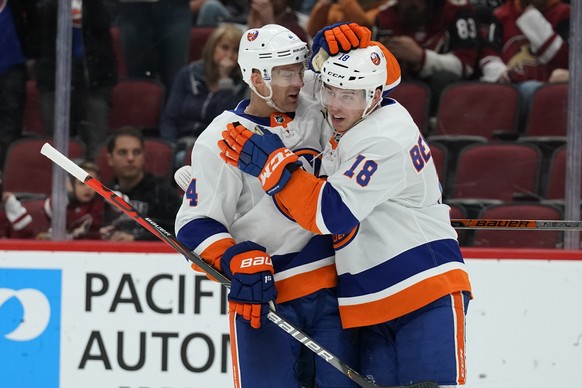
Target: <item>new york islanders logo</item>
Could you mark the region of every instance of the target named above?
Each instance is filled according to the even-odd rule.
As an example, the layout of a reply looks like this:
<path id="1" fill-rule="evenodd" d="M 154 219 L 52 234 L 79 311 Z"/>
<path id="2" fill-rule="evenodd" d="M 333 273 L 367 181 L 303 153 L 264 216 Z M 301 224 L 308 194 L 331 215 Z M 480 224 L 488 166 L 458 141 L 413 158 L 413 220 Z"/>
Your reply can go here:
<path id="1" fill-rule="evenodd" d="M 381 59 L 377 52 L 373 52 L 370 54 L 370 58 L 373 64 L 376 65 L 380 65 L 381 61 Z"/>
<path id="2" fill-rule="evenodd" d="M 252 42 L 253 41 L 258 37 L 259 31 L 257 30 L 252 30 L 247 33 L 247 40 Z"/>

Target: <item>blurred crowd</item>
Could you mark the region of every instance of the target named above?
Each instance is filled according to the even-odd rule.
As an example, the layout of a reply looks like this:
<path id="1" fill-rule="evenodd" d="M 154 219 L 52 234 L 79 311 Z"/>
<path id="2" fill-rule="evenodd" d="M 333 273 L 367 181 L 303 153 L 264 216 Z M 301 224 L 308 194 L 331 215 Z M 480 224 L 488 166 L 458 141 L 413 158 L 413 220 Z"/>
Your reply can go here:
<path id="1" fill-rule="evenodd" d="M 404 83 L 419 83 L 429 88 L 428 124 L 420 130 L 429 139 L 438 121 L 440 96 L 451 84 L 469 81 L 512 85 L 520 92 L 518 131 L 525 128 L 532 96 L 544 84 L 568 81 L 570 10 L 569 1 L 560 0 L 195 0 L 71 0 L 72 22 L 70 135 L 84 145 L 79 165 L 98 178 L 104 165 L 112 174 L 104 183 L 126 198 L 141 211 L 170 231 L 182 195 L 171 179 L 172 173 L 160 177 L 147 170 L 146 161 L 157 156 L 147 154 L 146 139 L 160 139 L 171 146 L 171 169 L 175 170 L 188 161 L 190 150 L 197 137 L 216 116 L 249 95 L 237 64 L 239 42 L 245 29 L 272 23 L 284 25 L 307 42 L 324 26 L 341 21 L 352 21 L 371 28 L 375 39 L 381 41 L 395 56 L 401 65 Z M 4 172 L 12 143 L 33 137 L 52 136 L 54 127 L 57 21 L 59 2 L 55 0 L 0 0 L 0 165 Z M 107 239 L 121 241 L 150 239 L 146 231 L 111 208 L 82 184 L 71 179 L 68 183 L 67 232 L 71 238 Z M 134 122 L 113 126 L 116 114 L 123 116 L 134 100 L 118 102 L 114 94 L 133 80 L 152 82 L 162 91 L 156 125 L 146 127 Z M 26 207 L 26 193 L 4 191 L 1 196 L 4 207 L 2 233 L 7 237 L 51 239 L 51 230 L 34 230 L 35 221 Z M 32 130 L 26 126 L 25 111 L 32 104 L 40 113 L 40 128 Z M 43 216 L 49 221 L 52 213 L 51 198 L 43 198 Z"/>

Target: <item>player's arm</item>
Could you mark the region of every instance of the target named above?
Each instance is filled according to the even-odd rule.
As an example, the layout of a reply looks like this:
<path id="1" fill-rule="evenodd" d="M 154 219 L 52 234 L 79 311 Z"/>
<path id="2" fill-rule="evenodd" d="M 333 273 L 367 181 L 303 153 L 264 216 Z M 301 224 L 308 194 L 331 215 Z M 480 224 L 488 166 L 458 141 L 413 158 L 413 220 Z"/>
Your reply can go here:
<path id="1" fill-rule="evenodd" d="M 551 23 L 547 20 L 539 9 L 530 4 L 516 21 L 517 26 L 529 40 L 532 52 L 537 57 L 539 62 L 543 64 L 551 64 L 555 67 L 562 67 L 566 68 L 568 65 L 568 57 L 569 47 L 567 42 L 569 37 L 569 16 L 564 16 L 562 21 L 557 26 L 556 31 Z"/>
<path id="2" fill-rule="evenodd" d="M 270 195 L 280 194 L 275 198 L 283 204 L 283 209 L 303 227 L 315 233 L 322 234 L 335 234 L 346 233 L 353 229 L 359 222 L 346 205 L 338 192 L 324 180 L 313 176 L 298 167 L 297 156 L 284 146 L 280 138 L 276 135 L 269 133 L 262 135 L 255 134 L 236 122 L 228 125 L 227 130 L 223 132 L 223 140 L 218 143 L 221 150 L 221 157 L 229 164 L 236 166 L 245 173 L 258 177 L 266 193 Z"/>
<path id="3" fill-rule="evenodd" d="M 508 69 L 502 58 L 503 38 L 503 24 L 494 14 L 491 21 L 487 27 L 486 34 L 480 37 L 481 41 L 481 50 L 478 64 L 482 74 L 481 81 L 490 82 L 498 82 Z"/>
<path id="4" fill-rule="evenodd" d="M 193 165 L 184 176 L 175 175 L 176 181 L 184 192 L 183 202 L 176 220 L 177 239 L 196 253 L 231 280 L 231 288 L 228 296 L 230 309 L 249 321 L 252 327 L 258 328 L 266 321 L 270 302 L 276 300 L 276 293 L 273 275 L 274 271 L 270 256 L 266 253 L 265 248 L 253 242 L 247 241 L 237 244 L 228 231 L 227 226 L 233 221 L 239 194 L 242 187 L 241 174 L 234 171 L 222 163 L 208 163 L 209 160 L 218 159 L 217 152 L 200 146 L 193 155 Z M 193 270 L 200 270 L 197 266 L 192 265 Z"/>

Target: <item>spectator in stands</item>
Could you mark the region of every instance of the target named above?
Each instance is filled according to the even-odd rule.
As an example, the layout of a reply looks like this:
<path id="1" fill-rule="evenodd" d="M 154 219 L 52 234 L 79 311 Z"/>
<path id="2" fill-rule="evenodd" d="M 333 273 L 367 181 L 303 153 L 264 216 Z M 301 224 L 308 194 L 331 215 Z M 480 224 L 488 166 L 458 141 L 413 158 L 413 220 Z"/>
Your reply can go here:
<path id="1" fill-rule="evenodd" d="M 392 2 L 378 14 L 377 23 L 379 34 L 377 38 L 395 55 L 401 65 L 403 81 L 417 80 L 425 83 L 431 88 L 431 105 L 430 112 L 433 117 L 436 113 L 441 91 L 452 82 L 469 79 L 473 74 L 476 64 L 478 43 L 476 25 L 473 7 L 467 3 L 462 4 L 451 0 L 401 0 Z"/>
<path id="2" fill-rule="evenodd" d="M 521 96 L 521 110 L 520 115 L 523 122 L 527 116 L 528 108 L 533 94 L 538 87 L 549 80 L 553 70 L 558 68 L 567 69 L 569 64 L 569 46 L 568 42 L 570 27 L 570 6 L 560 0 L 518 0 L 507 2 L 494 10 L 491 29 L 479 62 L 482 73 L 482 80 L 492 82 L 510 83 L 514 84 L 519 88 Z"/>
<path id="3" fill-rule="evenodd" d="M 306 31 L 300 24 L 297 12 L 290 6 L 291 0 L 251 0 L 250 5 L 251 8 L 248 16 L 247 23 L 248 28 L 259 28 L 268 24 L 277 24 L 285 27 L 297 35 L 302 41 L 307 42 L 308 38 Z M 322 26 L 322 28 L 328 24 L 325 22 Z"/>
<path id="4" fill-rule="evenodd" d="M 160 78 L 168 93 L 179 70 L 188 63 L 189 42 L 192 24 L 189 0 L 119 0 L 118 17 L 118 23 L 121 41 L 127 66 L 128 77 L 143 78 Z"/>
<path id="5" fill-rule="evenodd" d="M 317 2 L 317 0 L 300 0 L 297 4 L 296 8 L 300 14 L 301 14 L 308 17 L 311 14 L 312 10 Z"/>
<path id="6" fill-rule="evenodd" d="M 2 176 L 0 172 L 0 193 L 2 201 L 2 211 L 0 211 L 0 238 L 30 238 L 33 234 L 33 221 L 31 216 L 28 211 L 16 197 L 13 193 L 2 191 Z"/>
<path id="7" fill-rule="evenodd" d="M 71 135 L 79 135 L 86 147 L 86 160 L 96 160 L 98 146 L 105 140 L 107 134 L 111 107 L 111 89 L 117 83 L 116 64 L 110 33 L 111 22 L 110 17 L 101 0 L 83 1 L 74 0 L 72 7 L 73 19 L 71 81 L 71 110 L 70 121 Z M 54 116 L 56 56 L 57 14 L 58 0 L 47 0 L 38 3 L 38 9 L 40 22 L 39 47 L 36 64 L 37 85 L 40 93 L 40 105 L 45 127 L 48 133 L 52 133 L 54 129 Z"/>
<path id="8" fill-rule="evenodd" d="M 145 157 L 144 139 L 140 131 L 132 127 L 123 127 L 111 135 L 107 143 L 107 155 L 108 163 L 114 174 L 114 181 L 107 185 L 121 196 L 143 215 L 151 219 L 169 232 L 173 231 L 174 221 L 179 205 L 179 199 L 176 189 L 167 181 L 144 171 Z M 103 239 L 115 241 L 153 240 L 157 238 L 132 219 L 113 207 L 105 207 L 105 227 L 101 228 L 101 235 Z"/>
<path id="9" fill-rule="evenodd" d="M 104 209 L 104 202 L 102 197 L 98 195 L 94 190 L 82 182 L 72 176 L 68 176 L 66 183 L 66 189 L 68 196 L 68 201 L 66 211 L 66 225 L 67 237 L 71 239 L 100 239 L 100 229 L 103 225 Z M 96 164 L 85 160 L 78 165 L 92 176 L 99 179 L 99 170 Z M 47 217 L 51 220 L 53 211 L 51 198 L 45 200 L 44 210 Z M 45 233 L 39 234 L 38 239 L 51 239 L 51 232 L 50 230 Z"/>
<path id="10" fill-rule="evenodd" d="M 192 63 L 181 69 L 176 78 L 161 120 L 160 136 L 170 141 L 179 143 L 177 149 L 178 158 L 182 159 L 184 155 L 182 151 L 191 145 L 212 120 L 226 109 L 232 109 L 244 98 L 248 91 L 248 87 L 242 80 L 242 76 L 237 61 L 239 44 L 243 31 L 233 24 L 224 24 L 214 30 L 204 47 L 201 60 Z"/>
<path id="11" fill-rule="evenodd" d="M 33 20 L 36 14 L 34 1 L 5 0 L 0 2 L 0 60 L 0 168 L 2 168 L 8 146 L 21 135 L 23 124 L 23 116 L 26 99 L 26 88 L 27 74 L 26 61 L 30 57 L 29 34 L 38 24 Z"/>
<path id="12" fill-rule="evenodd" d="M 190 0 L 190 7 L 193 17 L 194 22 L 193 24 L 197 26 L 217 26 L 218 24 L 227 22 L 244 25 L 245 23 L 250 9 L 248 0 Z"/>
<path id="13" fill-rule="evenodd" d="M 306 29 L 308 34 L 312 37 L 320 30 L 324 27 L 338 22 L 349 21 L 368 27 L 372 27 L 379 12 L 381 6 L 389 2 L 386 0 L 341 0 L 337 1 L 329 0 L 318 0 L 312 9 L 308 20 Z"/>

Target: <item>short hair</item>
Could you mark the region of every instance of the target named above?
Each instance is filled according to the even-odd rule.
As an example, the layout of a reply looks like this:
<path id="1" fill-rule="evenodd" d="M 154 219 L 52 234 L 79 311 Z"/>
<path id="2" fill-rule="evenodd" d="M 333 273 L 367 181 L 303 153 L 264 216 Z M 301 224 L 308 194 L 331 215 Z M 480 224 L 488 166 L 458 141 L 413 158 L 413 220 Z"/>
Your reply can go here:
<path id="1" fill-rule="evenodd" d="M 117 138 L 124 136 L 134 137 L 139 141 L 142 147 L 145 147 L 145 143 L 143 135 L 141 131 L 136 128 L 132 126 L 124 126 L 115 131 L 107 140 L 107 151 L 111 154 L 115 148 Z"/>
<path id="2" fill-rule="evenodd" d="M 98 175 L 99 173 L 99 168 L 97 164 L 91 161 L 82 161 L 79 163 L 79 167 L 86 171 L 91 171 Z"/>

